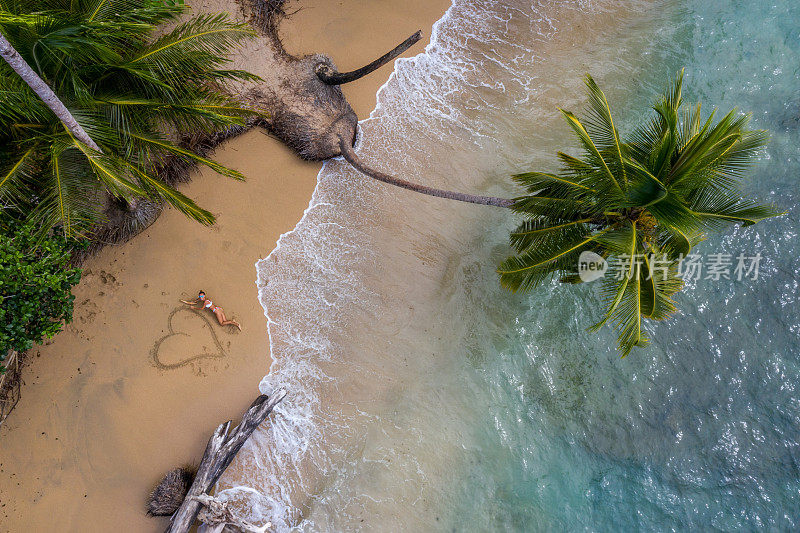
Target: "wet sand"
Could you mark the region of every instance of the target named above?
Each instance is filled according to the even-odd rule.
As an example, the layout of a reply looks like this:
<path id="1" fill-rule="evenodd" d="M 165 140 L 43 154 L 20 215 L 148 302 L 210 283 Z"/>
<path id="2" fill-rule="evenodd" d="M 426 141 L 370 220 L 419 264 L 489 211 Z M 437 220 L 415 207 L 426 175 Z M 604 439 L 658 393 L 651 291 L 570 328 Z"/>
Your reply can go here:
<path id="1" fill-rule="evenodd" d="M 227 419 L 236 418 L 258 393 L 257 385 L 269 366 L 265 317 L 257 298 L 254 262 L 269 253 L 280 235 L 295 226 L 308 203 L 320 165 L 303 162 L 262 131 L 252 131 L 219 147 L 215 155 L 222 163 L 243 171 L 249 181 L 240 184 L 203 169 L 181 190 L 217 215 L 217 225 L 207 229 L 169 208 L 152 227 L 122 246 L 108 247 L 86 262 L 83 280 L 75 290 L 75 320 L 52 341 L 31 351 L 25 368 L 22 400 L 0 430 L 0 531 L 162 531 L 167 519 L 146 517 L 144 510 L 145 495 L 169 468 L 198 459 L 214 426 Z M 288 10 L 302 8 L 282 24 L 283 43 L 292 54 L 319 52 L 330 54 L 342 71 L 358 67 L 384 53 L 417 29 L 423 29 L 423 40 L 404 55 L 420 53 L 429 38 L 432 24 L 443 14 L 450 2 L 413 0 L 401 3 L 307 0 L 291 3 Z M 391 64 L 343 89 L 359 117 L 364 119 L 375 104 L 375 93 L 393 70 Z M 178 300 L 193 298 L 201 288 L 230 316 L 243 323 L 244 332 L 218 325 L 212 315 L 188 311 Z M 252 49 L 241 52 L 236 66 L 259 70 L 258 55 Z M 200 11 L 217 11 L 232 3 L 222 0 L 190 2 Z"/>

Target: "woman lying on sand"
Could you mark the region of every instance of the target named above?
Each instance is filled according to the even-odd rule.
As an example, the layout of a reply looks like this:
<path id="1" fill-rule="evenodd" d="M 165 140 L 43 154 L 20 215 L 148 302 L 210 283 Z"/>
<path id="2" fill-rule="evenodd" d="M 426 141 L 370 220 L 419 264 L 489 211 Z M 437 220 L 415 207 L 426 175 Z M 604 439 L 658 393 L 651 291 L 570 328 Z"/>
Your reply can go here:
<path id="1" fill-rule="evenodd" d="M 189 305 L 195 310 L 201 310 L 208 307 L 215 315 L 218 320 L 220 325 L 235 325 L 241 332 L 242 328 L 241 325 L 237 322 L 233 320 L 227 320 L 222 308 L 219 306 L 215 306 L 210 299 L 207 299 L 205 293 L 201 290 L 196 301 L 192 302 L 181 300 L 182 303 Z M 201 303 L 200 307 L 194 307 L 194 305 L 198 301 Z"/>

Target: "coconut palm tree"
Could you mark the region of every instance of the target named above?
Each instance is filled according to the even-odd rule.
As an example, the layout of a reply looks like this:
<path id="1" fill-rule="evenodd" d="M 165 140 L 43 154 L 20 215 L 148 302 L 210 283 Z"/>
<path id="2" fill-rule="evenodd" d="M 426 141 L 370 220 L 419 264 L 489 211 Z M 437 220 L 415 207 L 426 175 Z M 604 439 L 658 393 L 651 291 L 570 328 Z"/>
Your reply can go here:
<path id="1" fill-rule="evenodd" d="M 83 235 L 101 219 L 105 193 L 132 203 L 141 198 L 162 199 L 201 223 L 211 224 L 215 217 L 158 177 L 158 171 L 168 158 L 203 164 L 224 175 L 243 180 L 242 174 L 181 146 L 176 140 L 189 133 L 207 132 L 242 123 L 253 112 L 242 107 L 224 92 L 227 81 L 257 78 L 243 71 L 223 69 L 230 48 L 253 34 L 247 26 L 231 23 L 225 15 L 195 17 L 156 38 L 153 34 L 157 26 L 176 21 L 184 9 L 155 0 L 0 0 L 0 30 L 3 55 L 15 68 L 0 61 L 0 201 L 4 208 L 36 221 L 43 229 L 59 225 L 67 236 Z"/>
<path id="2" fill-rule="evenodd" d="M 50 88 L 17 52 L 4 36 L 0 32 L 0 55 L 8 64 L 51 110 L 59 119 L 75 138 L 83 142 L 96 151 L 102 151 L 99 147 L 86 133 L 66 107 Z"/>
<path id="3" fill-rule="evenodd" d="M 655 114 L 623 143 L 614 124 L 606 97 L 589 75 L 586 80 L 589 94 L 588 116 L 582 122 L 568 111 L 560 111 L 580 142 L 583 152 L 580 158 L 558 152 L 561 168 L 559 173 L 529 172 L 513 176 L 529 193 L 517 199 L 511 208 L 526 219 L 509 237 L 516 252 L 498 267 L 502 285 L 512 290 L 530 290 L 557 274 L 563 282 L 580 282 L 577 265 L 582 252 L 596 253 L 617 267 L 613 275 L 605 274 L 602 289 L 606 309 L 601 320 L 589 329 L 596 330 L 609 321 L 616 325 L 623 358 L 634 347 L 648 343 L 642 327 L 643 319 L 664 320 L 677 311 L 672 296 L 683 287 L 678 271 L 679 261 L 710 231 L 735 223 L 747 226 L 780 213 L 774 208 L 743 197 L 739 183 L 758 150 L 769 140 L 764 130 L 746 130 L 750 116 L 738 114 L 734 109 L 713 125 L 714 114 L 702 121 L 699 105 L 684 108 L 681 98 L 683 71 L 653 107 Z"/>

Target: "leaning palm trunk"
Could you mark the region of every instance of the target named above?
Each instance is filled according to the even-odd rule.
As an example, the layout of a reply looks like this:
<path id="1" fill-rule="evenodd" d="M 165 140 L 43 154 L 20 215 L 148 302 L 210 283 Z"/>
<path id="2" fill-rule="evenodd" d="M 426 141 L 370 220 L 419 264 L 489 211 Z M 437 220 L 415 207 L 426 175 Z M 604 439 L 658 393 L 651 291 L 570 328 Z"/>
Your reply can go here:
<path id="1" fill-rule="evenodd" d="M 94 150 L 102 153 L 102 150 L 86 132 L 54 92 L 28 64 L 19 54 L 5 37 L 0 32 L 0 55 L 20 77 L 54 113 L 73 137 L 82 142 Z M 137 209 L 137 200 L 131 197 L 126 203 L 131 210 Z"/>
<path id="2" fill-rule="evenodd" d="M 318 63 L 315 69 L 318 78 L 325 83 L 329 85 L 339 85 L 355 81 L 373 72 L 387 63 L 400 55 L 414 44 L 420 40 L 422 31 L 418 30 L 403 42 L 387 53 L 369 64 L 353 71 L 345 73 L 340 73 L 328 63 L 322 62 Z"/>
<path id="3" fill-rule="evenodd" d="M 54 113 L 74 137 L 98 152 L 103 152 L 99 147 L 85 131 L 66 107 L 52 90 L 17 52 L 6 38 L 0 32 L 0 55 L 22 79 Z"/>
<path id="4" fill-rule="evenodd" d="M 379 181 L 427 195 L 481 205 L 509 208 L 514 204 L 514 200 L 504 198 L 474 195 L 433 188 L 403 180 L 373 169 L 364 164 L 358 157 L 350 144 L 341 138 L 340 145 L 343 157 L 355 168 L 362 173 Z"/>

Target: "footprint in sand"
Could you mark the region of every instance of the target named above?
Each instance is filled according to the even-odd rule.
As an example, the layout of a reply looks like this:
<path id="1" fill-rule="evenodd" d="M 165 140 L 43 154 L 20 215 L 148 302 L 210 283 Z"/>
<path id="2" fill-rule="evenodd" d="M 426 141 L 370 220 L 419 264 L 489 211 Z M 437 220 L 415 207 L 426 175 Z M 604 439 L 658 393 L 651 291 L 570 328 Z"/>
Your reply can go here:
<path id="1" fill-rule="evenodd" d="M 166 370 L 179 368 L 204 359 L 221 359 L 227 355 L 210 319 L 205 314 L 196 312 L 184 307 L 176 307 L 170 314 L 168 318 L 168 332 L 156 341 L 151 351 L 152 363 L 159 369 Z"/>

